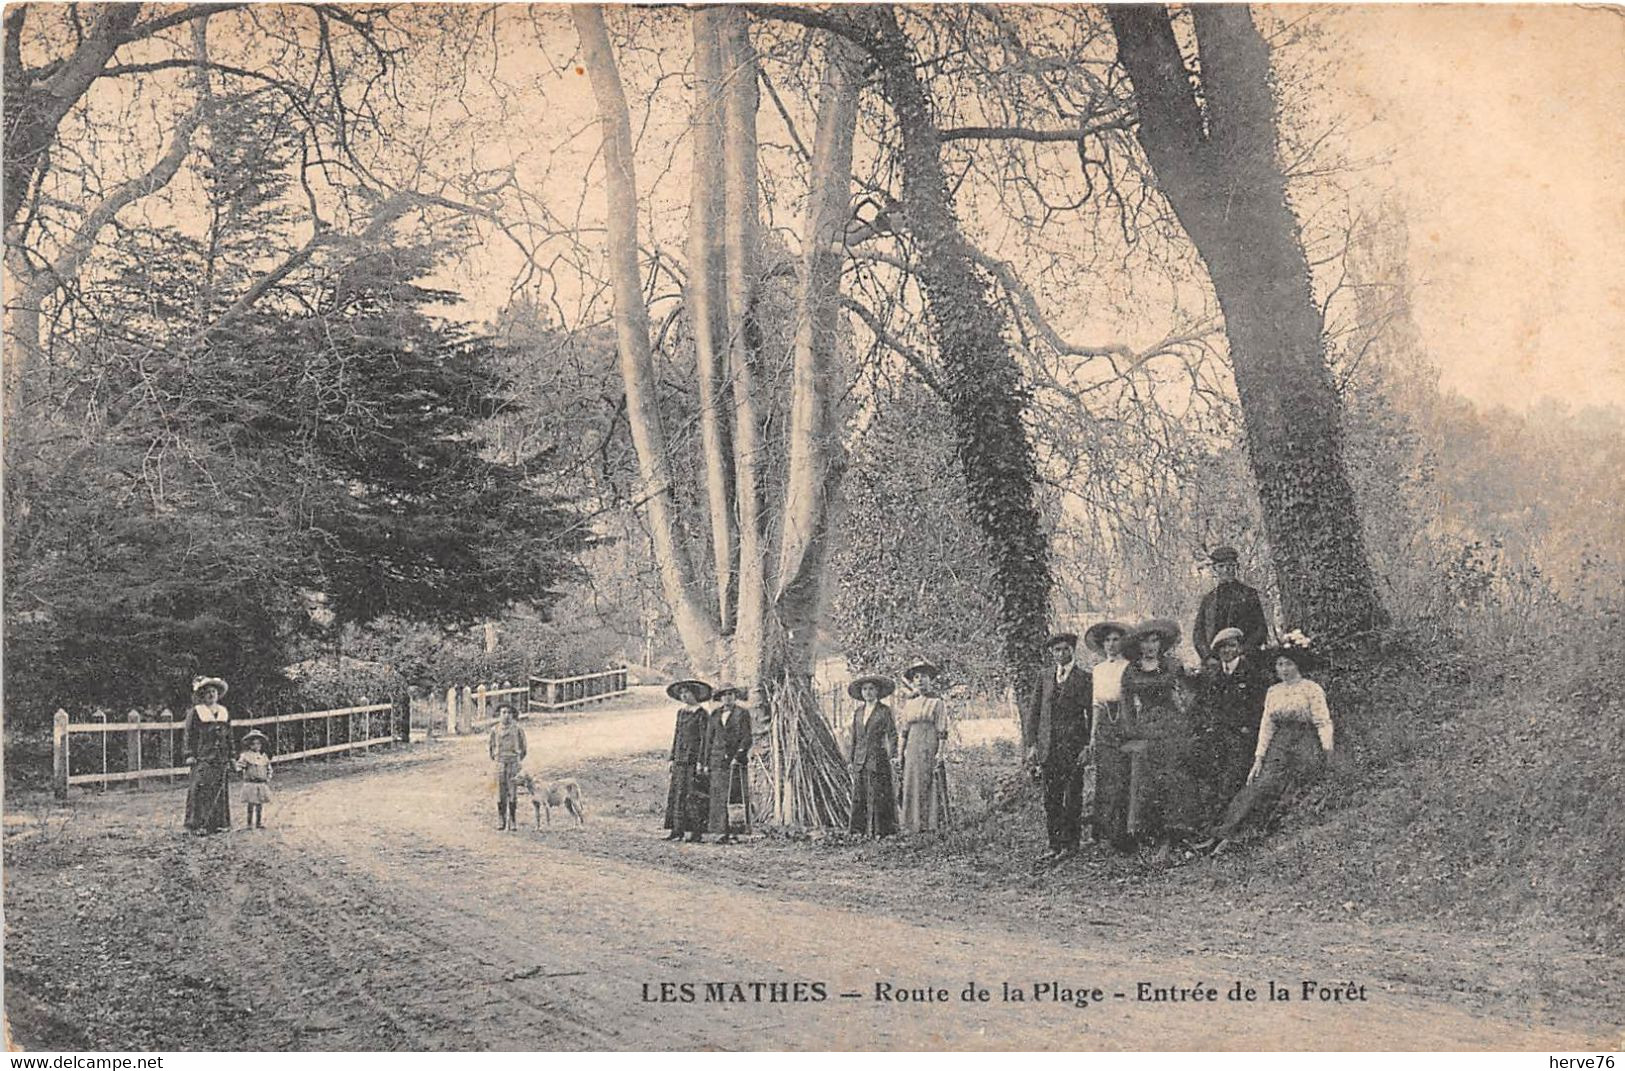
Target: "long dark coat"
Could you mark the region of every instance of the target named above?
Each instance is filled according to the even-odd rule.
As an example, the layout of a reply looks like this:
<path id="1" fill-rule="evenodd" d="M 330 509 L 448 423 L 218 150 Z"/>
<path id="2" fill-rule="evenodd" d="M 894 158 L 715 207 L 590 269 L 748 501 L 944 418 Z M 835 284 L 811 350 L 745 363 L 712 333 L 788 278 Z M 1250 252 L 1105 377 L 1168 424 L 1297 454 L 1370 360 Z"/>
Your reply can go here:
<path id="1" fill-rule="evenodd" d="M 1195 771 L 1206 789 L 1204 805 L 1210 808 L 1221 807 L 1242 787 L 1253 759 L 1265 697 L 1271 682 L 1253 657 L 1243 655 L 1228 675 L 1217 658 L 1209 659 L 1203 668 L 1199 683 L 1199 710 L 1198 743 L 1193 756 Z"/>
<path id="2" fill-rule="evenodd" d="M 208 831 L 229 830 L 231 826 L 229 801 L 228 770 L 235 756 L 229 714 L 225 721 L 203 721 L 198 714 L 198 706 L 189 707 L 185 720 L 184 737 L 185 756 L 192 760 L 189 786 L 185 808 L 185 824 L 187 829 Z"/>
<path id="3" fill-rule="evenodd" d="M 1204 661 L 1210 657 L 1212 640 L 1217 633 L 1228 627 L 1239 628 L 1243 634 L 1242 646 L 1246 652 L 1257 653 L 1268 641 L 1268 629 L 1261 598 L 1257 590 L 1239 581 L 1224 581 L 1205 595 L 1201 602 L 1192 632 L 1193 643 L 1200 658 Z"/>
<path id="4" fill-rule="evenodd" d="M 898 750 L 898 735 L 893 712 L 887 704 L 880 702 L 866 721 L 862 720 L 864 708 L 860 706 L 853 716 L 851 755 L 853 770 L 853 795 L 849 827 L 850 832 L 879 836 L 896 834 L 898 827 L 897 798 L 894 784 L 892 761 Z"/>
<path id="5" fill-rule="evenodd" d="M 735 705 L 728 722 L 724 725 L 722 709 L 713 710 L 707 718 L 703 751 L 708 769 L 709 790 L 708 829 L 710 833 L 723 834 L 728 833 L 728 806 L 730 802 L 748 802 L 748 760 L 753 738 L 752 714 L 747 708 Z"/>
<path id="6" fill-rule="evenodd" d="M 705 731 L 708 713 L 702 708 L 679 708 L 671 751 L 671 773 L 663 828 L 679 832 L 702 832 L 706 827 L 708 815 L 708 782 L 698 774 L 704 759 Z"/>

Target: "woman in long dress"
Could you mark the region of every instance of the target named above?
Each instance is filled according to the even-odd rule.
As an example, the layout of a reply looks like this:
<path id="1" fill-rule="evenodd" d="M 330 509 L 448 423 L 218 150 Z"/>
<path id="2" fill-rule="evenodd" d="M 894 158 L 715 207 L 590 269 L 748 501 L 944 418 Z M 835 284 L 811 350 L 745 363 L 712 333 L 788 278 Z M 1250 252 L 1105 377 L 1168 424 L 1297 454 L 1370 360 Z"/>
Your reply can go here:
<path id="1" fill-rule="evenodd" d="M 1192 831 L 1196 826 L 1196 785 L 1190 773 L 1188 760 L 1193 734 L 1183 669 L 1168 652 L 1179 639 L 1179 626 L 1168 620 L 1152 620 L 1139 625 L 1123 642 L 1129 661 L 1122 674 L 1122 696 L 1128 707 L 1128 727 L 1122 747 L 1131 757 L 1127 835 L 1138 842 L 1162 842 Z"/>
<path id="2" fill-rule="evenodd" d="M 905 832 L 936 831 L 945 825 L 946 795 L 945 773 L 940 769 L 949 729 L 946 705 L 937 693 L 938 667 L 922 659 L 909 667 L 903 676 L 917 693 L 904 704 L 901 715 L 902 787 L 900 824 Z"/>
<path id="3" fill-rule="evenodd" d="M 849 685 L 849 694 L 862 702 L 853 716 L 851 743 L 853 797 L 849 825 L 849 832 L 879 837 L 895 834 L 898 828 L 897 801 L 894 776 L 894 764 L 898 750 L 898 734 L 892 709 L 883 700 L 894 692 L 894 684 L 889 678 L 878 676 L 860 677 Z"/>
<path id="4" fill-rule="evenodd" d="M 185 827 L 196 834 L 201 835 L 231 829 L 228 772 L 235 758 L 229 711 L 219 702 L 229 687 L 222 678 L 202 677 L 193 680 L 194 705 L 189 708 L 185 719 L 184 740 L 185 761 L 191 768 L 185 811 Z"/>
<path id="5" fill-rule="evenodd" d="M 707 770 L 709 797 L 707 824 L 708 831 L 718 836 L 717 844 L 727 844 L 736 840 L 729 821 L 729 807 L 735 800 L 746 805 L 747 820 L 749 813 L 749 755 L 753 741 L 753 724 L 750 710 L 739 704 L 740 690 L 730 683 L 722 683 L 711 695 L 719 704 L 708 716 L 705 740 L 702 748 Z"/>
<path id="6" fill-rule="evenodd" d="M 1267 660 L 1272 660 L 1279 682 L 1271 686 L 1266 694 L 1253 763 L 1244 786 L 1231 800 L 1214 834 L 1221 842 L 1237 835 L 1246 827 L 1266 822 L 1290 789 L 1318 778 L 1332 755 L 1335 733 L 1323 687 L 1303 674 L 1314 667 L 1316 659 L 1307 641 L 1296 631 L 1285 636 L 1282 645 L 1264 653 Z"/>
<path id="7" fill-rule="evenodd" d="M 1131 775 L 1131 756 L 1121 748 L 1128 738 L 1122 693 L 1122 677 L 1129 663 L 1122 653 L 1122 643 L 1130 631 L 1127 625 L 1109 620 L 1095 624 L 1085 631 L 1083 641 L 1086 648 L 1102 659 L 1092 667 L 1093 732 L 1091 737 L 1095 775 L 1091 822 L 1095 839 L 1126 851 L 1131 845 L 1127 836 Z"/>
<path id="8" fill-rule="evenodd" d="M 681 704 L 677 714 L 671 753 L 671 771 L 663 828 L 670 830 L 666 840 L 680 840 L 686 832 L 690 841 L 701 842 L 708 818 L 708 787 L 702 778 L 705 757 L 703 752 L 708 714 L 702 705 L 712 694 L 712 686 L 701 680 L 680 680 L 668 686 L 667 694 Z"/>

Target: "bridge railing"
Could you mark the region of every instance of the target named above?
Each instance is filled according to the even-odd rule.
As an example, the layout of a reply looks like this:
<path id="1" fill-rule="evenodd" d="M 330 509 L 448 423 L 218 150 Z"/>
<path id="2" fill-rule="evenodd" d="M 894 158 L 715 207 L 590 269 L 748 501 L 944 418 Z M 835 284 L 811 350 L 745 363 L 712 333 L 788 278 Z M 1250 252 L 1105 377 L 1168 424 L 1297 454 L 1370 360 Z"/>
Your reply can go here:
<path id="1" fill-rule="evenodd" d="M 182 778 L 191 772 L 184 762 L 184 720 L 167 709 L 150 718 L 133 709 L 122 718 L 111 718 L 105 710 L 94 710 L 91 721 L 73 722 L 66 710 L 59 709 L 53 719 L 53 785 L 56 796 L 65 798 L 70 786 L 132 783 L 139 787 L 148 780 Z M 266 752 L 278 763 L 370 749 L 397 741 L 396 704 L 384 702 L 298 713 L 231 719 L 233 730 L 259 727 L 267 736 Z M 75 736 L 97 746 L 74 751 Z"/>

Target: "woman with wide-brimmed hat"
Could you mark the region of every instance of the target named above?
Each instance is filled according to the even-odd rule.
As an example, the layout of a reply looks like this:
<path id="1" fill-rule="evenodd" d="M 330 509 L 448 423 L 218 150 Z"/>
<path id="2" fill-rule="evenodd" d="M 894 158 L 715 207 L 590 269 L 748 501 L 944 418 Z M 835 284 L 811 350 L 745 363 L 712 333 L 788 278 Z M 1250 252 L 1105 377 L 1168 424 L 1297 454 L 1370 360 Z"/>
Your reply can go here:
<path id="1" fill-rule="evenodd" d="M 897 729 L 892 708 L 883 701 L 894 692 L 894 681 L 884 676 L 870 675 L 856 678 L 848 685 L 848 694 L 861 703 L 854 713 L 851 732 L 852 800 L 849 824 L 849 832 L 879 837 L 889 836 L 897 832 L 898 822 L 894 767 L 899 750 Z"/>
<path id="2" fill-rule="evenodd" d="M 1268 820 L 1288 791 L 1319 776 L 1332 755 L 1335 729 L 1322 686 L 1305 675 L 1317 667 L 1319 659 L 1310 641 L 1301 631 L 1294 630 L 1283 636 L 1280 644 L 1263 652 L 1268 665 L 1272 665 L 1279 681 L 1267 690 L 1254 758 L 1245 786 L 1232 798 L 1214 834 L 1221 841 L 1236 835 L 1249 825 Z"/>
<path id="3" fill-rule="evenodd" d="M 708 716 L 702 753 L 705 757 L 709 805 L 707 827 L 710 833 L 717 835 L 719 845 L 737 840 L 729 820 L 729 807 L 734 801 L 745 805 L 748 824 L 749 806 L 749 756 L 753 741 L 752 712 L 738 701 L 744 693 L 731 683 L 723 682 L 712 692 L 711 699 L 717 703 Z"/>
<path id="4" fill-rule="evenodd" d="M 1188 768 L 1188 754 L 1193 738 L 1183 668 L 1170 652 L 1181 636 L 1178 625 L 1166 619 L 1151 619 L 1139 625 L 1124 639 L 1123 648 L 1129 662 L 1122 675 L 1122 694 L 1128 722 L 1121 749 L 1130 755 L 1130 780 L 1125 839 L 1118 844 L 1162 842 L 1193 831 L 1198 824 L 1196 787 Z"/>
<path id="5" fill-rule="evenodd" d="M 943 768 L 943 752 L 948 740 L 949 724 L 946 705 L 938 693 L 939 668 L 927 659 L 915 660 L 903 676 L 915 693 L 903 706 L 900 719 L 901 778 L 900 825 L 905 832 L 933 831 L 942 827 L 946 817 L 946 774 Z"/>
<path id="6" fill-rule="evenodd" d="M 667 689 L 667 694 L 681 704 L 677 714 L 670 756 L 671 762 L 670 780 L 663 828 L 670 830 L 666 840 L 680 840 L 686 832 L 690 841 L 701 842 L 709 817 L 708 780 L 704 777 L 705 761 L 704 746 L 708 713 L 703 705 L 713 694 L 712 686 L 703 680 L 686 679 L 673 682 Z"/>
<path id="7" fill-rule="evenodd" d="M 1131 756 L 1121 748 L 1127 740 L 1122 687 L 1123 675 L 1129 664 L 1122 652 L 1123 642 L 1131 631 L 1130 626 L 1114 620 L 1104 620 L 1086 629 L 1083 639 L 1085 647 L 1100 659 L 1091 669 L 1092 685 L 1093 723 L 1091 739 L 1095 775 L 1091 812 L 1091 823 L 1095 841 L 1122 844 L 1126 840 L 1131 778 Z"/>
<path id="8" fill-rule="evenodd" d="M 184 723 L 184 746 L 185 762 L 191 769 L 185 809 L 185 827 L 199 836 L 231 829 L 228 781 L 228 773 L 234 758 L 229 710 L 220 703 L 228 688 L 226 681 L 218 677 L 196 677 L 192 683 L 194 703 L 188 710 Z"/>

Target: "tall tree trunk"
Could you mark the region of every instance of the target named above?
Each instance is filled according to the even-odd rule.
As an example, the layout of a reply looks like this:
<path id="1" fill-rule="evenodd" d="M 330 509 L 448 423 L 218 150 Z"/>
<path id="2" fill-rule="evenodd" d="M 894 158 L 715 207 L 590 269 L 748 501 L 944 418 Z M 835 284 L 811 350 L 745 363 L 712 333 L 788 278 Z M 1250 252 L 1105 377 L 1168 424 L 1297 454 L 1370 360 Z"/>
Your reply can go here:
<path id="1" fill-rule="evenodd" d="M 1165 7 L 1108 6 L 1122 64 L 1133 82 L 1139 110 L 1138 136 L 1161 188 L 1207 265 L 1223 314 L 1246 431 L 1250 462 L 1257 482 L 1286 622 L 1318 636 L 1343 636 L 1367 631 L 1385 619 L 1364 546 L 1356 501 L 1342 458 L 1341 402 L 1328 371 L 1323 322 L 1316 306 L 1299 226 L 1287 202 L 1284 177 L 1277 158 L 1277 133 L 1268 48 L 1243 5 L 1199 5 L 1192 8 L 1201 72 L 1202 104 L 1198 104 Z"/>
<path id="2" fill-rule="evenodd" d="M 724 121 L 725 258 L 729 328 L 729 372 L 733 382 L 735 499 L 738 516 L 739 567 L 733 674 L 738 682 L 750 688 L 759 682 L 766 633 L 767 591 L 762 475 L 763 441 L 757 383 L 755 303 L 758 282 L 757 87 L 757 66 L 743 7 L 730 6 L 720 9 L 720 36 L 724 90 Z"/>
<path id="3" fill-rule="evenodd" d="M 648 313 L 642 292 L 637 260 L 637 200 L 631 124 L 618 69 L 599 7 L 579 4 L 571 8 L 597 106 L 605 156 L 608 211 L 608 249 L 619 363 L 626 391 L 627 417 L 638 459 L 645 507 L 664 596 L 692 666 L 699 672 L 714 672 L 721 657 L 720 633 L 697 597 L 690 570 L 676 536 L 673 495 L 653 371 Z"/>
<path id="4" fill-rule="evenodd" d="M 721 396 L 723 366 L 728 353 L 722 220 L 726 211 L 723 186 L 716 180 L 722 172 L 722 69 L 719 34 L 720 8 L 698 6 L 691 15 L 695 54 L 695 98 L 691 126 L 693 147 L 690 206 L 688 311 L 695 342 L 704 476 L 709 514 L 719 620 L 724 636 L 733 632 L 735 616 L 733 583 L 737 550 L 733 511 L 731 443 Z"/>
<path id="5" fill-rule="evenodd" d="M 952 414 L 973 517 L 991 548 L 1000 600 L 1004 663 L 1015 676 L 1029 670 L 1040 658 L 1047 627 L 1051 577 L 1047 542 L 1035 501 L 1037 467 L 1023 418 L 1031 394 L 1004 336 L 1005 323 L 954 216 L 941 163 L 941 140 L 923 87 L 919 84 L 912 52 L 889 6 L 863 9 L 875 39 L 885 92 L 897 117 L 902 138 L 903 210 L 907 228 L 919 244 L 917 276 L 927 299 L 929 319 L 943 365 L 943 389 Z"/>

